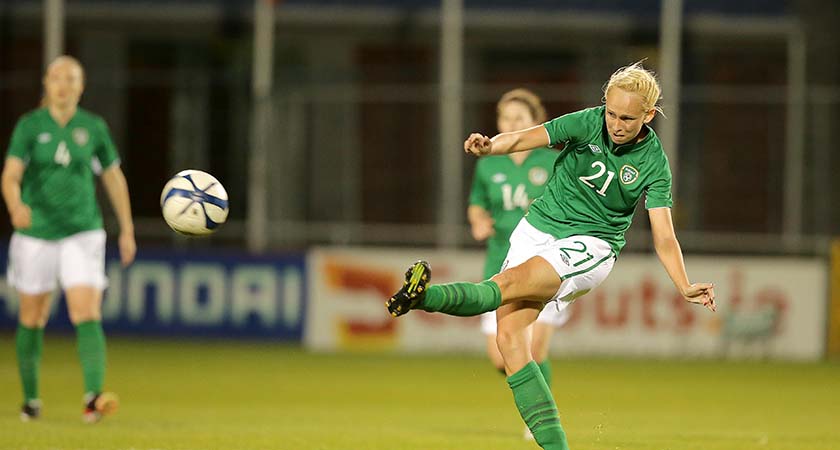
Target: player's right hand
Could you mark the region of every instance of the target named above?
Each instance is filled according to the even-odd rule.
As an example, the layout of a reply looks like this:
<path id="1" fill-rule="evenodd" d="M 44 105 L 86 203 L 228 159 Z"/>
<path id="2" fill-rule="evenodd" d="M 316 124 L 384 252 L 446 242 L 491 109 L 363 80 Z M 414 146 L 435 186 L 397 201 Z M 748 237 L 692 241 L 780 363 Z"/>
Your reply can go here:
<path id="1" fill-rule="evenodd" d="M 488 217 L 483 219 L 474 220 L 471 227 L 472 237 L 477 241 L 483 241 L 487 239 L 495 234 L 494 224 L 494 220 Z"/>
<path id="2" fill-rule="evenodd" d="M 136 254 L 136 242 L 133 233 L 127 232 L 121 232 L 119 236 L 118 242 L 121 260 L 123 267 L 128 267 L 134 261 Z"/>
<path id="3" fill-rule="evenodd" d="M 464 149 L 466 153 L 470 153 L 476 156 L 482 156 L 490 154 L 492 147 L 492 142 L 490 138 L 479 133 L 472 133 L 466 140 L 464 143 Z"/>
<path id="4" fill-rule="evenodd" d="M 10 213 L 11 220 L 12 226 L 16 229 L 28 229 L 31 225 L 31 210 L 29 206 L 25 204 L 21 203 L 18 207 L 14 208 Z"/>

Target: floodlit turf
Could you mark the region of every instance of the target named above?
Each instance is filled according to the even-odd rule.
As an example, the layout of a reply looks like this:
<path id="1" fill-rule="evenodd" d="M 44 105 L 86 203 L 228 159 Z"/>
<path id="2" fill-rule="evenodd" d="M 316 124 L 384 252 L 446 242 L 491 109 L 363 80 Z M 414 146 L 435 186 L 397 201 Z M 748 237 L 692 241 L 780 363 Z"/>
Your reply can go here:
<path id="1" fill-rule="evenodd" d="M 403 449 L 531 449 L 537 446 L 522 439 L 522 427 L 503 379 L 482 358 L 308 354 L 291 346 L 214 341 L 188 342 L 111 338 L 107 386 L 122 397 L 122 410 L 102 423 L 92 426 L 81 423 L 81 377 L 72 340 L 48 333 L 42 370 L 43 418 L 36 423 L 21 423 L 18 418 L 20 395 L 11 334 L 0 334 L 0 449 L 107 449 L 112 450 L 309 449 L 386 450 Z M 796 450 L 840 448 L 840 365 L 835 363 L 805 364 L 559 359 L 555 361 L 555 394 L 573 450 L 661 450 L 665 449 L 728 450 L 771 449 Z"/>

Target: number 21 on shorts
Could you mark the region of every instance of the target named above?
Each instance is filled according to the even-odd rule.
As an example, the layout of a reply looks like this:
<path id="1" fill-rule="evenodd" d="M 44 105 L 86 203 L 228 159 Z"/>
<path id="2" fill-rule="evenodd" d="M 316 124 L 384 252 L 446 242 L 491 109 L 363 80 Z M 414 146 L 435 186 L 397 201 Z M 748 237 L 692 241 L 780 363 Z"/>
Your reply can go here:
<path id="1" fill-rule="evenodd" d="M 561 247 L 557 250 L 565 256 L 565 261 L 573 267 L 577 267 L 586 262 L 593 259 L 594 257 L 593 253 L 588 252 L 585 243 L 578 241 L 573 241 L 574 245 L 578 243 L 579 247 Z M 574 254 L 574 257 L 571 255 Z"/>

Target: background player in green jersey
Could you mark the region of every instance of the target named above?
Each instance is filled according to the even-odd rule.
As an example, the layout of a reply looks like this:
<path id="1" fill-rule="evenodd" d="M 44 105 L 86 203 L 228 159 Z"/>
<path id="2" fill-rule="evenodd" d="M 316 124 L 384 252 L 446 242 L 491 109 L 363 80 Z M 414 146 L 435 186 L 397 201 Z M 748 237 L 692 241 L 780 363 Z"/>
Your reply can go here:
<path id="1" fill-rule="evenodd" d="M 16 349 L 24 396 L 21 418 L 27 420 L 39 417 L 41 406 L 38 391 L 38 376 L 43 340 L 43 330 L 48 319 L 52 294 L 58 279 L 66 297 L 69 315 L 77 331 L 77 348 L 84 378 L 83 419 L 93 423 L 117 407 L 117 396 L 103 391 L 106 362 L 106 346 L 101 321 L 101 300 L 107 281 L 105 274 L 105 234 L 95 194 L 94 175 L 99 173 L 120 224 L 119 249 L 123 265 L 129 265 L 134 259 L 136 248 L 127 183 L 119 165 L 118 155 L 103 118 L 77 107 L 84 85 L 84 71 L 76 59 L 62 55 L 48 66 L 43 82 L 45 91 L 42 107 L 24 115 L 14 129 L 2 174 L 2 193 L 15 231 L 9 244 L 8 282 L 17 290 L 19 299 L 19 324 L 16 336 Z"/>
<path id="2" fill-rule="evenodd" d="M 386 302 L 391 315 L 398 316 L 414 309 L 464 316 L 497 310 L 498 342 L 517 408 L 540 446 L 546 449 L 569 449 L 552 395 L 531 355 L 527 330 L 548 301 L 560 308 L 598 286 L 607 276 L 624 244 L 624 234 L 629 227 L 638 201 L 645 196 L 656 253 L 676 288 L 687 301 L 715 310 L 713 285 L 709 283 L 691 283 L 686 273 L 681 249 L 675 235 L 671 214 L 671 173 L 661 143 L 649 124 L 657 112 L 661 89 L 653 74 L 637 63 L 615 71 L 604 87 L 604 105 L 561 116 L 542 125 L 489 137 L 477 133 L 470 135 L 464 144 L 464 151 L 480 156 L 512 153 L 562 143 L 565 147 L 556 161 L 554 173 L 541 197 L 536 200 L 511 236 L 511 245 L 502 272 L 484 282 L 427 285 L 432 271 L 425 261 L 417 261 L 407 273 L 405 286 Z"/>
<path id="3" fill-rule="evenodd" d="M 488 279 L 499 272 L 508 252 L 510 235 L 527 210 L 532 200 L 542 194 L 559 152 L 552 149 L 541 148 L 528 151 L 482 158 L 477 162 L 467 211 L 473 237 L 477 240 L 487 242 L 487 251 L 484 269 L 484 279 Z M 539 96 L 526 89 L 514 89 L 504 94 L 497 104 L 497 127 L 499 132 L 510 132 L 540 124 L 546 120 L 546 113 Z M 549 387 L 551 386 L 551 365 L 548 356 L 550 341 L 554 328 L 560 326 L 568 320 L 568 310 L 549 307 L 542 310 L 534 324 L 530 327 L 532 355 Z M 481 330 L 487 337 L 487 353 L 493 365 L 504 373 L 504 361 L 496 343 L 496 315 L 494 310 L 481 315 Z M 526 429 L 526 437 L 531 437 L 530 431 Z"/>

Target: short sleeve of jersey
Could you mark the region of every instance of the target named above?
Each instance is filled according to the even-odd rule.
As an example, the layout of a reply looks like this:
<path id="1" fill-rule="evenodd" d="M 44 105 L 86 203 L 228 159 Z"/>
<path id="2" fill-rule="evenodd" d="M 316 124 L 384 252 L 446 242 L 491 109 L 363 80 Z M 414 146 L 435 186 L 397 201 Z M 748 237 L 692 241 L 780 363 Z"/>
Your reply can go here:
<path id="1" fill-rule="evenodd" d="M 473 177 L 472 185 L 469 197 L 469 206 L 478 206 L 488 211 L 490 210 L 490 204 L 488 196 L 487 189 L 481 174 L 483 165 L 482 162 L 485 159 L 480 159 L 476 165 L 475 171 Z"/>
<path id="2" fill-rule="evenodd" d="M 26 162 L 29 160 L 31 151 L 32 151 L 33 137 L 27 125 L 26 117 L 22 117 L 17 123 L 13 131 L 10 142 L 7 154 L 7 157 L 12 156 L 16 157 Z"/>
<path id="3" fill-rule="evenodd" d="M 650 209 L 666 207 L 669 208 L 673 205 L 671 193 L 672 179 L 669 163 L 667 158 L 663 153 L 661 158 L 658 159 L 658 167 L 646 190 L 646 196 L 645 205 L 646 209 Z"/>
<path id="4" fill-rule="evenodd" d="M 97 147 L 94 152 L 94 155 L 98 160 L 104 170 L 115 163 L 119 162 L 119 156 L 110 134 L 109 130 L 105 121 L 100 118 L 96 120 L 96 130 L 98 137 Z"/>
<path id="5" fill-rule="evenodd" d="M 594 124 L 599 124 L 601 119 L 600 116 L 594 109 L 591 108 L 563 115 L 547 122 L 543 124 L 549 136 L 549 146 L 552 147 L 559 143 L 579 142 L 585 139 L 589 136 Z"/>

